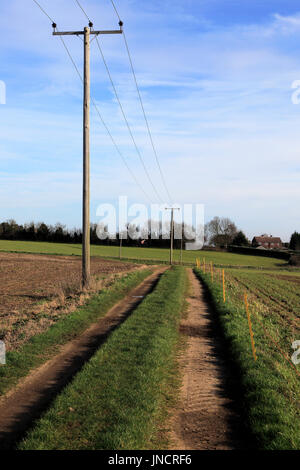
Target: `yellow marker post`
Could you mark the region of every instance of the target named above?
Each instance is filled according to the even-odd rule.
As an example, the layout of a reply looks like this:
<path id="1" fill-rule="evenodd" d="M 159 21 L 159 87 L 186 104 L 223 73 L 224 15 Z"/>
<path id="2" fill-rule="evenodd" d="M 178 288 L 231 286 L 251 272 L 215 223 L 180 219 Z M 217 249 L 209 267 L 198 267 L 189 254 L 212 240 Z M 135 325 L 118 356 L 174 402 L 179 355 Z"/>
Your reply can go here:
<path id="1" fill-rule="evenodd" d="M 206 271 L 206 267 L 205 258 L 203 258 L 203 266 L 204 274 Z"/>
<path id="2" fill-rule="evenodd" d="M 213 264 L 211 261 L 211 279 L 213 282 L 214 278 Z"/>
<path id="3" fill-rule="evenodd" d="M 222 273 L 223 289 L 223 300 L 225 304 L 226 301 L 226 296 L 225 281 L 225 273 L 223 268 Z"/>
<path id="4" fill-rule="evenodd" d="M 244 295 L 245 307 L 248 320 L 248 322 L 250 334 L 251 343 L 253 355 L 255 362 L 257 359 L 256 350 L 255 345 L 252 327 L 251 317 L 250 315 L 248 301 L 246 292 Z"/>

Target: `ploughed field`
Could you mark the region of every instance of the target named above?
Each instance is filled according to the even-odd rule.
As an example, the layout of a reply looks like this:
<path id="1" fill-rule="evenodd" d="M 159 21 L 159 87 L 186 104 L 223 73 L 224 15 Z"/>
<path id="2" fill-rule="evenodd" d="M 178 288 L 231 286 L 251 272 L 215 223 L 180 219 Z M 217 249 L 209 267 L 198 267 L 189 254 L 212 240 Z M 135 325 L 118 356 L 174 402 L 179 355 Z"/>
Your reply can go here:
<path id="1" fill-rule="evenodd" d="M 72 311 L 75 293 L 80 297 L 81 257 L 51 256 L 11 253 L 0 253 L 0 339 L 5 338 L 8 348 L 15 346 L 14 342 L 16 337 L 20 340 L 27 335 L 29 328 L 32 334 L 38 332 L 44 326 L 49 326 L 49 322 L 55 321 L 57 316 L 62 313 L 62 308 Z M 101 279 L 127 272 L 133 268 L 132 264 L 95 258 L 91 259 L 91 271 L 95 282 L 101 282 Z"/>
<path id="2" fill-rule="evenodd" d="M 274 272 L 270 271 L 256 272 L 245 270 L 231 270 L 229 276 L 229 285 L 234 299 L 241 295 L 243 290 L 247 292 L 249 301 L 252 305 L 254 320 L 258 317 L 263 322 L 265 326 L 269 327 L 271 332 L 289 357 L 291 350 L 291 342 L 300 339 L 300 271 L 291 272 L 287 271 Z"/>

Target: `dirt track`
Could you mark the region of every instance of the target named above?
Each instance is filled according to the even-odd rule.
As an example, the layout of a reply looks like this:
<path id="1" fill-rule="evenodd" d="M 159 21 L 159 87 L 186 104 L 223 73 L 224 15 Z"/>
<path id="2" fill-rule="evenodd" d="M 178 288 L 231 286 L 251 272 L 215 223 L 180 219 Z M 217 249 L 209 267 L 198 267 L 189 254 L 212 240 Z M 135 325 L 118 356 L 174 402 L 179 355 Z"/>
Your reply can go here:
<path id="1" fill-rule="evenodd" d="M 113 307 L 106 316 L 93 325 L 77 339 L 64 346 L 57 356 L 33 372 L 21 382 L 17 388 L 0 399 L 0 450 L 11 449 L 24 433 L 35 419 L 39 417 L 44 409 L 48 406 L 53 399 L 82 367 L 85 363 L 103 343 L 111 332 L 123 322 L 142 300 L 143 296 L 147 295 L 157 283 L 161 274 L 166 268 L 159 268 L 136 288 L 131 291 L 129 295 Z"/>
<path id="2" fill-rule="evenodd" d="M 204 296 L 203 288 L 193 272 L 188 269 L 191 293 L 188 301 L 189 305 L 187 318 L 181 322 L 181 331 L 187 338 L 187 349 L 184 355 L 180 360 L 183 372 L 183 382 L 180 397 L 179 406 L 172 420 L 171 427 L 171 433 L 172 449 L 193 450 L 227 450 L 246 447 L 241 443 L 242 432 L 239 414 L 234 410 L 234 404 L 229 390 L 239 386 L 234 383 L 234 378 L 222 358 L 222 351 L 220 347 L 220 339 L 216 334 L 212 312 Z"/>

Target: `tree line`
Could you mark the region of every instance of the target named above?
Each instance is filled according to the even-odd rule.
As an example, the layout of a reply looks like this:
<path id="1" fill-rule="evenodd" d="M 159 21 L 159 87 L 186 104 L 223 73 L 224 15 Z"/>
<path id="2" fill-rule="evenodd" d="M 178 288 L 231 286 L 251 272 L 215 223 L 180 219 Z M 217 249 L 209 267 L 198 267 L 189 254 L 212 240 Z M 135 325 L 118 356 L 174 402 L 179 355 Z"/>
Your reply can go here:
<path id="1" fill-rule="evenodd" d="M 27 224 L 21 225 L 17 224 L 15 220 L 8 220 L 0 224 L 0 239 L 8 240 L 31 241 L 35 241 L 80 244 L 82 241 L 82 233 L 81 229 L 69 229 L 64 225 L 58 223 L 54 225 L 48 225 L 43 222 L 37 223 L 32 222 Z M 236 225 L 231 219 L 227 218 L 214 217 L 211 221 L 204 225 L 204 235 L 205 245 L 218 248 L 225 249 L 230 245 L 249 247 L 251 244 L 247 238 L 243 231 L 239 230 Z M 165 238 L 169 228 L 160 226 L 155 239 L 148 238 L 151 221 L 148 221 L 140 236 L 135 239 L 131 237 L 125 239 L 124 235 L 116 233 L 116 238 L 99 239 L 97 232 L 97 224 L 91 224 L 91 243 L 97 245 L 119 245 L 121 236 L 123 246 L 143 246 L 163 248 L 169 248 L 170 240 Z M 295 231 L 292 235 L 290 240 L 289 249 L 296 251 L 300 251 L 300 233 Z M 139 228 L 129 224 L 127 228 L 128 232 L 132 234 Z M 181 241 L 175 238 L 174 243 L 174 248 L 180 248 Z M 181 225 L 175 224 L 175 233 L 181 232 Z M 184 243 L 191 240 L 184 237 Z"/>
<path id="2" fill-rule="evenodd" d="M 64 225 L 58 223 L 54 225 L 48 225 L 43 222 L 37 223 L 32 222 L 27 224 L 21 225 L 17 224 L 15 220 L 10 220 L 0 223 L 0 239 L 6 240 L 25 241 L 34 241 L 78 244 L 82 243 L 82 230 L 75 228 L 71 230 Z M 139 246 L 163 248 L 169 248 L 170 244 L 170 240 L 166 236 L 169 230 L 166 226 L 164 230 L 160 224 L 155 240 L 148 236 L 151 221 L 150 220 L 142 230 L 132 224 L 128 224 L 127 229 L 129 235 L 126 240 L 124 232 L 116 234 L 116 238 L 110 238 L 100 239 L 97 232 L 98 227 L 97 224 L 91 224 L 90 233 L 91 244 L 97 245 L 116 246 L 120 245 L 120 237 L 124 246 Z M 174 248 L 180 248 L 181 240 L 174 240 Z M 136 232 L 140 232 L 139 236 L 131 236 Z M 105 232 L 106 227 L 101 226 L 100 229 Z M 191 241 L 184 237 L 184 242 Z M 176 224 L 175 231 L 178 232 L 178 227 Z"/>

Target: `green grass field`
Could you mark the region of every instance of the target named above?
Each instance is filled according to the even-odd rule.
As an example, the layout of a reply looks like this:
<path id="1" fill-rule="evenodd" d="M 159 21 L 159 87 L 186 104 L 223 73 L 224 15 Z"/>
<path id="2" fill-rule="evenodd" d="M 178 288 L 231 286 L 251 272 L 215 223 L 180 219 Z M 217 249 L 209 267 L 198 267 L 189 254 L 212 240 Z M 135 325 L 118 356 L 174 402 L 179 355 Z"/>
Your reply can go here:
<path id="1" fill-rule="evenodd" d="M 287 263 L 283 260 L 258 256 L 245 255 L 223 252 L 201 251 L 184 251 L 182 260 L 186 263 L 195 263 L 196 258 L 205 258 L 207 263 L 213 262 L 215 264 L 221 266 L 243 266 L 269 268 L 273 268 L 284 267 Z M 81 255 L 81 245 L 71 244 L 64 244 L 40 242 L 32 242 L 8 241 L 0 240 L 0 251 L 11 252 L 39 253 L 53 255 Z M 167 262 L 169 259 L 169 250 L 165 249 L 123 247 L 122 256 L 127 259 L 144 260 L 154 260 Z M 92 256 L 115 258 L 119 258 L 119 247 L 94 246 L 90 248 Z M 174 261 L 180 261 L 180 250 L 174 250 Z"/>
<path id="2" fill-rule="evenodd" d="M 210 292 L 233 357 L 241 372 L 242 380 L 243 399 L 247 413 L 249 425 L 259 448 L 273 450 L 300 448 L 300 412 L 299 408 L 300 386 L 299 376 L 290 361 L 293 352 L 292 343 L 300 338 L 299 272 L 235 269 L 225 270 L 226 304 L 223 300 L 222 283 L 217 272 L 212 282 L 210 274 L 197 269 L 196 273 L 204 281 Z M 245 292 L 247 293 L 257 355 L 256 363 L 252 354 L 248 324 L 243 297 Z M 295 367 L 300 374 L 300 366 Z M 275 339 L 276 345 L 271 338 Z"/>

